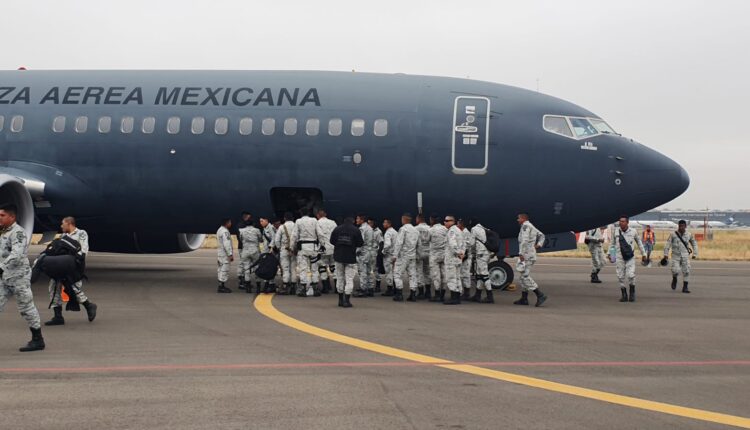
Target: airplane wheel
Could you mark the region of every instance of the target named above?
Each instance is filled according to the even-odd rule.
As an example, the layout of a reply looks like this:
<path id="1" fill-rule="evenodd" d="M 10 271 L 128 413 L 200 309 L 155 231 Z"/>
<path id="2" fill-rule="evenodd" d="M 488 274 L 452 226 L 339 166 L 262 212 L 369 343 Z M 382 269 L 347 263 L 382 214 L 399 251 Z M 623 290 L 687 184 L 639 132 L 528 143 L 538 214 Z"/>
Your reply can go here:
<path id="1" fill-rule="evenodd" d="M 489 279 L 493 289 L 498 289 L 503 290 L 511 284 L 514 278 L 514 272 L 510 265 L 502 260 L 489 263 Z"/>

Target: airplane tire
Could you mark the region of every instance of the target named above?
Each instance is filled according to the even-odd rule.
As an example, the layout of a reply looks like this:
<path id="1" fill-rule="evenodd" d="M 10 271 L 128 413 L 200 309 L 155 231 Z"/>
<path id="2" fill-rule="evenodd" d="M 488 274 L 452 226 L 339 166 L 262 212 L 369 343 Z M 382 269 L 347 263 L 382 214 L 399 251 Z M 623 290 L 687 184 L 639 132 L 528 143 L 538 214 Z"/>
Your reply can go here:
<path id="1" fill-rule="evenodd" d="M 511 284 L 514 278 L 514 272 L 510 265 L 503 260 L 499 260 L 490 263 L 488 268 L 489 270 L 489 279 L 493 289 L 503 290 Z"/>

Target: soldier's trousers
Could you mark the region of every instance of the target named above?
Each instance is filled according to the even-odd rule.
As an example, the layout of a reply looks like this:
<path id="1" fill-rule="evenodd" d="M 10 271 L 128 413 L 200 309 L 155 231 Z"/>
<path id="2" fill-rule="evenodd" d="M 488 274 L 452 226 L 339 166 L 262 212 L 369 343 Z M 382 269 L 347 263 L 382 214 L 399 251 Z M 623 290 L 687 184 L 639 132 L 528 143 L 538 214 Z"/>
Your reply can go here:
<path id="1" fill-rule="evenodd" d="M 329 270 L 331 279 L 335 278 L 336 267 L 333 258 L 333 254 L 323 254 L 320 258 L 318 265 L 318 271 L 320 280 L 324 281 L 329 279 Z"/>
<path id="2" fill-rule="evenodd" d="M 335 262 L 335 270 L 337 281 L 336 286 L 338 293 L 352 294 L 354 286 L 354 280 L 357 273 L 357 264 L 346 264 Z"/>
<path id="3" fill-rule="evenodd" d="M 451 292 L 461 292 L 461 262 L 455 261 L 454 263 L 446 262 L 444 265 L 445 276 L 447 287 Z"/>
<path id="4" fill-rule="evenodd" d="M 591 273 L 596 273 L 604 267 L 605 263 L 605 256 L 601 246 L 595 246 L 590 248 L 591 257 L 592 261 L 592 268 Z"/>
<path id="5" fill-rule="evenodd" d="M 385 271 L 386 287 L 394 287 L 394 266 L 393 257 L 390 255 L 384 255 L 383 259 L 383 263 Z"/>
<path id="6" fill-rule="evenodd" d="M 429 253 L 426 255 L 418 256 L 416 262 L 416 267 L 418 278 L 418 282 L 420 286 L 428 286 L 431 284 L 430 261 Z"/>
<path id="7" fill-rule="evenodd" d="M 306 250 L 299 250 L 297 257 L 297 272 L 301 284 L 310 286 L 314 283 L 317 283 L 318 277 L 318 255 L 316 251 Z"/>
<path id="8" fill-rule="evenodd" d="M 62 296 L 63 286 L 61 283 L 59 286 L 55 280 L 51 279 L 48 286 L 51 302 L 53 307 L 62 307 L 64 303 Z M 82 280 L 72 285 L 72 289 L 74 292 L 79 303 L 85 303 L 88 299 L 82 289 Z"/>
<path id="9" fill-rule="evenodd" d="M 477 254 L 475 258 L 476 264 L 476 273 L 475 273 L 477 282 L 476 285 L 477 290 L 482 290 L 483 288 L 489 291 L 493 290 L 489 281 L 489 273 L 488 269 L 490 258 L 490 254 Z"/>
<path id="10" fill-rule="evenodd" d="M 395 263 L 393 276 L 396 289 L 398 290 L 402 290 L 404 286 L 403 275 L 407 272 L 409 279 L 409 289 L 416 291 L 418 287 L 418 278 L 416 265 L 418 261 L 413 257 L 411 258 L 397 258 Z"/>
<path id="11" fill-rule="evenodd" d="M 238 278 L 241 278 L 246 276 L 246 272 L 247 264 L 242 260 L 244 259 L 240 258 L 237 265 L 237 274 Z M 243 250 L 241 248 L 239 251 L 241 258 Z M 245 280 L 249 280 L 246 277 Z"/>
<path id="12" fill-rule="evenodd" d="M 616 272 L 618 279 L 620 288 L 624 288 L 628 285 L 635 285 L 635 269 L 636 267 L 635 258 L 625 261 L 618 255 L 616 266 Z"/>
<path id="13" fill-rule="evenodd" d="M 446 282 L 447 277 L 446 272 L 446 267 L 444 263 L 444 252 L 442 252 L 438 255 L 432 254 L 429 259 L 430 276 L 434 290 L 437 291 L 441 290 L 443 287 L 443 283 Z"/>
<path id="14" fill-rule="evenodd" d="M 227 282 L 229 277 L 230 266 L 230 262 L 229 257 L 219 256 L 217 262 L 218 266 L 217 273 L 218 281 L 222 283 Z"/>
<path id="15" fill-rule="evenodd" d="M 534 280 L 530 277 L 532 267 L 536 260 L 524 260 L 524 270 L 520 272 L 519 282 L 522 288 L 522 291 L 527 292 L 537 290 L 538 286 Z"/>
<path id="16" fill-rule="evenodd" d="M 251 278 L 254 278 L 254 274 L 255 268 L 253 265 L 258 261 L 260 257 L 260 253 L 244 249 L 240 251 L 240 264 L 243 269 L 242 275 L 246 282 L 251 282 Z M 257 282 L 258 280 L 256 277 L 255 279 Z"/>
<path id="17" fill-rule="evenodd" d="M 28 277 L 20 280 L 5 282 L 0 282 L 0 312 L 2 312 L 11 295 L 15 297 L 18 310 L 21 315 L 26 321 L 29 327 L 38 330 L 41 326 L 40 316 L 34 302 L 33 296 Z"/>
<path id="18" fill-rule="evenodd" d="M 461 264 L 461 270 L 460 275 L 462 288 L 466 290 L 470 290 L 471 286 L 471 268 L 472 260 L 471 256 L 467 256 Z"/>
<path id="19" fill-rule="evenodd" d="M 292 283 L 297 282 L 298 277 L 296 272 L 294 256 L 291 252 L 285 249 L 282 249 L 279 254 L 280 265 L 282 270 L 282 279 L 283 283 Z"/>
<path id="20" fill-rule="evenodd" d="M 357 260 L 359 279 L 359 288 L 364 291 L 371 288 L 374 288 L 373 270 L 374 262 L 370 253 L 368 252 L 363 252 L 361 255 L 357 256 Z"/>
<path id="21" fill-rule="evenodd" d="M 673 277 L 677 277 L 682 272 L 684 282 L 689 282 L 691 265 L 690 267 L 690 256 L 673 257 L 671 264 L 671 270 Z"/>

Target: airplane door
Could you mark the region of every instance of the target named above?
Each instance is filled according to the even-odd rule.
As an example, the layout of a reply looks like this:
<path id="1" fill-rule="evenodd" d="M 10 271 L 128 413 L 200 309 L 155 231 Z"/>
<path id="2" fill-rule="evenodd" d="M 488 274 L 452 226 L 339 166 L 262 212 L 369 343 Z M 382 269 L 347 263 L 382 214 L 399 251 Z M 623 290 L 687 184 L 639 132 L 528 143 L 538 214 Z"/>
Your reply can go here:
<path id="1" fill-rule="evenodd" d="M 465 96 L 455 97 L 452 134 L 452 170 L 454 174 L 469 175 L 479 175 L 487 173 L 488 165 L 490 101 L 487 97 Z"/>

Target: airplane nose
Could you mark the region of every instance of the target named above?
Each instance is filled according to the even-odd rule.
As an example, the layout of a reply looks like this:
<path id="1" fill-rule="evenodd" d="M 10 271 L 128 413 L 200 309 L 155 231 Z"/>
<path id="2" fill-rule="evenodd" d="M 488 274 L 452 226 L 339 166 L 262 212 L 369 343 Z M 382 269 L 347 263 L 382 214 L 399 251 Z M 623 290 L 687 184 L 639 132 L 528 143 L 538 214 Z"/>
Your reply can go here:
<path id="1" fill-rule="evenodd" d="M 690 178 L 685 169 L 672 159 L 652 149 L 641 146 L 638 158 L 638 166 L 636 170 L 639 185 L 637 193 L 647 199 L 653 207 L 669 202 L 679 196 L 686 191 L 690 183 Z"/>

